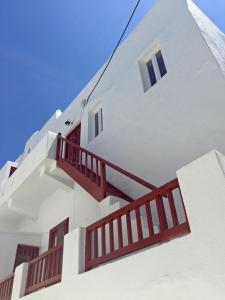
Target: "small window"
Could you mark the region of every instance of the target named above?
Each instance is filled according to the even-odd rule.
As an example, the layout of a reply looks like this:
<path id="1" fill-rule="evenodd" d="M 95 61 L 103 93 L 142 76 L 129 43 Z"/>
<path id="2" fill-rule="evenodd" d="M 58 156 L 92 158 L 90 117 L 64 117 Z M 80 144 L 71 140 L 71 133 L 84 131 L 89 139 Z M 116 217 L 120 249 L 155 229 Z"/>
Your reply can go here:
<path id="1" fill-rule="evenodd" d="M 162 53 L 162 52 L 158 47 L 157 51 L 154 51 L 144 57 L 140 62 L 140 66 L 143 84 L 144 90 L 145 92 L 150 88 L 156 84 L 159 80 L 167 74 L 167 71 L 164 59 Z"/>
<path id="2" fill-rule="evenodd" d="M 89 141 L 98 136 L 103 130 L 103 114 L 102 107 L 98 107 L 98 108 L 93 110 L 90 114 L 89 121 Z"/>
<path id="3" fill-rule="evenodd" d="M 152 60 L 151 60 L 147 63 L 147 67 L 150 80 L 151 84 L 151 86 L 155 85 L 157 81 L 153 65 Z"/>
<path id="4" fill-rule="evenodd" d="M 167 72 L 164 61 L 161 51 L 158 51 L 156 54 L 157 63 L 158 65 L 161 77 L 163 77 Z"/>

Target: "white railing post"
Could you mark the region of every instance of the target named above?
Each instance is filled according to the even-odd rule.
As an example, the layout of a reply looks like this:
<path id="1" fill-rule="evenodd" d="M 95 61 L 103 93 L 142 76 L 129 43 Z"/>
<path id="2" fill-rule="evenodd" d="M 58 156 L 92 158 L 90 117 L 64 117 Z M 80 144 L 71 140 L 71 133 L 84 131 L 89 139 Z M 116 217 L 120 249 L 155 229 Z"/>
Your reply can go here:
<path id="1" fill-rule="evenodd" d="M 66 235 L 64 239 L 63 265 L 62 274 L 62 282 L 64 282 L 71 279 L 74 275 L 79 274 L 84 272 L 85 268 L 85 228 L 77 228 Z"/>
<path id="2" fill-rule="evenodd" d="M 23 263 L 17 267 L 15 271 L 13 287 L 12 294 L 12 300 L 17 300 L 24 296 L 25 294 L 26 283 L 28 270 L 28 263 Z"/>

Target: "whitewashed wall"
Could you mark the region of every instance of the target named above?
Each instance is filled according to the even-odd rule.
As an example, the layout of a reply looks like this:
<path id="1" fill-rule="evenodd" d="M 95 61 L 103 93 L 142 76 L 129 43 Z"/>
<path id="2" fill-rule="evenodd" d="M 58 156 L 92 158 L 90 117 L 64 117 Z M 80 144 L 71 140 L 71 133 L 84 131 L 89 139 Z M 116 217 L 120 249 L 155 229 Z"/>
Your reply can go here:
<path id="1" fill-rule="evenodd" d="M 194 7 L 188 6 L 186 0 L 158 0 L 157 4 L 146 16 L 136 29 L 132 32 L 119 49 L 99 86 L 83 112 L 80 105 L 81 101 L 87 97 L 90 90 L 98 78 L 100 70 L 96 75 L 59 118 L 51 130 L 65 134 L 81 121 L 82 125 L 82 146 L 87 148 L 118 164 L 122 167 L 150 181 L 154 184 L 159 185 L 175 177 L 176 170 L 194 159 L 215 148 L 225 153 L 224 135 L 225 129 L 224 116 L 225 104 L 224 100 L 225 88 L 225 79 L 217 61 L 207 44 L 215 34 L 215 27 Z M 156 46 L 160 45 L 168 72 L 169 73 L 144 94 L 138 61 Z M 88 123 L 90 111 L 95 108 L 101 102 L 103 107 L 104 131 L 89 143 L 88 133 L 90 129 Z M 224 49 L 222 34 L 216 34 L 214 43 Z M 64 122 L 69 119 L 73 122 L 73 126 L 67 127 Z M 119 179 L 114 182 L 123 185 L 124 182 Z M 201 23 L 205 24 L 201 29 L 197 26 Z"/>

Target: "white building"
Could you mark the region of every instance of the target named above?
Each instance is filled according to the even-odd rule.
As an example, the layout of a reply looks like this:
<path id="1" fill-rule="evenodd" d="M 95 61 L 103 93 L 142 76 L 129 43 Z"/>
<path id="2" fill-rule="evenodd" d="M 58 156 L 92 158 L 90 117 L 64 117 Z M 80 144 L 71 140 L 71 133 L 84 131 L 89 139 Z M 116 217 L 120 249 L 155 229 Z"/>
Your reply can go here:
<path id="1" fill-rule="evenodd" d="M 63 113 L 59 109 L 46 124 L 27 141 L 24 151 L 16 162 L 7 162 L 0 172 L 0 279 L 0 300 L 16 300 L 25 296 L 27 300 L 114 299 L 217 299 L 225 299 L 225 158 L 221 153 L 225 153 L 225 36 L 190 0 L 159 0 L 155 6 L 120 47 L 101 82 L 88 103 L 84 102 L 99 77 L 100 70 L 72 103 Z"/>

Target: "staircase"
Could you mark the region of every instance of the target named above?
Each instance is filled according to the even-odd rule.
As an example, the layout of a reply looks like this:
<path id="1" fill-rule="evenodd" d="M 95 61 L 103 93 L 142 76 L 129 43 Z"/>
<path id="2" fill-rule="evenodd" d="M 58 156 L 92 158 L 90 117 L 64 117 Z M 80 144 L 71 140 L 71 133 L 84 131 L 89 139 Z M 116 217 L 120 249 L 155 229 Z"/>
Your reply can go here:
<path id="1" fill-rule="evenodd" d="M 91 152 L 68 140 L 62 137 L 60 133 L 58 134 L 57 149 L 56 158 L 58 167 L 59 167 L 70 176 L 86 190 L 90 194 L 99 202 L 103 200 L 106 196 L 112 195 L 120 198 L 128 202 L 133 202 L 133 199 L 116 187 L 109 182 L 108 183 L 106 173 L 108 169 L 116 171 L 126 177 L 141 185 L 150 190 L 156 189 L 156 187 L 140 178 L 107 161 Z"/>

